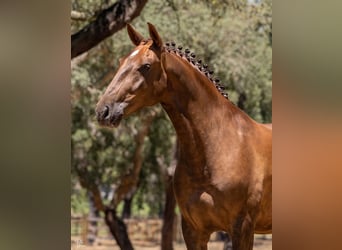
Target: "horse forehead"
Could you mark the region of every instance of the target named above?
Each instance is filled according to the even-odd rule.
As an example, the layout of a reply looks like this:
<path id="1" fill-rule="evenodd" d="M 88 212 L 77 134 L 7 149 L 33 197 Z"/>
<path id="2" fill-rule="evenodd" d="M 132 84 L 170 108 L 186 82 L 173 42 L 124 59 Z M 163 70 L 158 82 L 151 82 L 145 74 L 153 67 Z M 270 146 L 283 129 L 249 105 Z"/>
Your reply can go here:
<path id="1" fill-rule="evenodd" d="M 141 48 L 138 48 L 134 50 L 128 55 L 128 58 L 132 58 L 138 55 L 141 50 Z"/>
<path id="2" fill-rule="evenodd" d="M 139 46 L 135 48 L 127 57 L 128 60 L 131 61 L 135 60 L 139 58 L 141 58 L 145 56 L 148 56 L 149 54 L 149 48 L 146 46 Z"/>
<path id="3" fill-rule="evenodd" d="M 137 47 L 136 49 L 135 49 L 126 56 L 124 58 L 120 59 L 120 64 L 121 72 L 123 69 L 128 70 L 126 69 L 131 69 L 133 68 L 135 64 L 137 64 L 141 63 L 141 62 L 144 57 L 144 55 L 140 55 L 142 52 L 142 48 Z"/>
<path id="4" fill-rule="evenodd" d="M 142 46 L 138 46 L 132 51 L 124 58 L 122 60 L 120 63 L 121 65 L 121 71 L 125 71 L 134 69 L 141 64 L 145 63 L 151 59 L 152 55 L 151 50 L 148 48 L 150 47 Z"/>

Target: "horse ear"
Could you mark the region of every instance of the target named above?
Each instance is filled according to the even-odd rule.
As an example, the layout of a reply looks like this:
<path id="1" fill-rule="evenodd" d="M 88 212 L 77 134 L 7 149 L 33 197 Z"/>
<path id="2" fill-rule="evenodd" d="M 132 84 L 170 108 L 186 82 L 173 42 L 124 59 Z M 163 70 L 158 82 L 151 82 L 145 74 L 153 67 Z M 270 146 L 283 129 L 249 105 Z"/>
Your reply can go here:
<path id="1" fill-rule="evenodd" d="M 138 46 L 143 39 L 144 41 L 144 37 L 138 32 L 129 24 L 127 23 L 126 25 L 128 34 L 131 40 L 134 45 Z"/>
<path id="2" fill-rule="evenodd" d="M 157 31 L 155 27 L 151 23 L 147 23 L 148 25 L 150 37 L 151 37 L 154 43 L 154 45 L 157 49 L 161 49 L 163 45 L 163 44 L 162 40 Z"/>

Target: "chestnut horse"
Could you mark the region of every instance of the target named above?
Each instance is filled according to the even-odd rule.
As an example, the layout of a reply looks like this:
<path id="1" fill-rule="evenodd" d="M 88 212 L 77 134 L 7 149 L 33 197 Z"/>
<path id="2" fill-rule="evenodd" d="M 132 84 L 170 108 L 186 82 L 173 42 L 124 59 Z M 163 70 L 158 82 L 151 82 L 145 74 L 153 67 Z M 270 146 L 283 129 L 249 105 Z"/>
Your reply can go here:
<path id="1" fill-rule="evenodd" d="M 234 250 L 249 250 L 253 248 L 254 233 L 272 233 L 272 129 L 270 125 L 259 124 L 230 102 L 217 80 L 212 77 L 212 72 L 207 65 L 195 60 L 195 55 L 186 48 L 185 52 L 180 46 L 176 47 L 174 42 L 164 44 L 154 26 L 148 22 L 150 38 L 146 39 L 128 24 L 127 29 L 129 37 L 136 47 L 125 57 L 121 59 L 119 69 L 96 106 L 97 119 L 101 125 L 117 127 L 122 119 L 142 108 L 160 103 L 170 118 L 176 131 L 179 144 L 179 157 L 174 176 L 174 193 L 181 212 L 183 235 L 187 248 L 193 250 L 206 249 L 210 234 L 215 231 L 226 231 L 231 237 Z"/>

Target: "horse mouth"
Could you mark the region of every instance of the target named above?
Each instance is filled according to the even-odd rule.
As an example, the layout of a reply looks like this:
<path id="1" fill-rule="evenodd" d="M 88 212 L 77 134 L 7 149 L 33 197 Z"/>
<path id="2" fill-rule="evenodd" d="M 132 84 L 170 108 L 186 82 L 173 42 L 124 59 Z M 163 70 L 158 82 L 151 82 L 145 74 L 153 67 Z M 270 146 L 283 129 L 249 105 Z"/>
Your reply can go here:
<path id="1" fill-rule="evenodd" d="M 99 124 L 99 125 L 112 128 L 117 128 L 120 124 L 120 123 L 123 118 L 123 113 L 122 111 L 120 112 L 115 112 L 114 114 L 106 113 L 108 112 L 102 113 L 98 113 L 96 118 Z"/>
<path id="2" fill-rule="evenodd" d="M 124 115 L 124 109 L 127 105 L 127 103 L 116 103 L 112 106 L 110 105 L 98 106 L 96 109 L 96 117 L 98 122 L 101 126 L 112 127 L 110 128 L 116 127 L 114 128 L 118 127 Z"/>
<path id="3" fill-rule="evenodd" d="M 116 128 L 119 126 L 122 119 L 123 118 L 123 114 L 119 114 L 115 116 L 112 116 L 109 121 L 109 127 Z"/>
<path id="4" fill-rule="evenodd" d="M 123 117 L 123 115 L 122 114 L 118 114 L 120 115 L 108 117 L 104 119 L 98 119 L 99 126 L 100 125 L 106 127 L 113 128 L 117 128 L 120 124 Z"/>
<path id="5" fill-rule="evenodd" d="M 119 112 L 111 115 L 110 114 L 104 117 L 98 117 L 98 123 L 102 126 L 108 127 L 111 128 L 116 128 L 120 125 L 121 121 L 123 118 L 123 113 Z"/>

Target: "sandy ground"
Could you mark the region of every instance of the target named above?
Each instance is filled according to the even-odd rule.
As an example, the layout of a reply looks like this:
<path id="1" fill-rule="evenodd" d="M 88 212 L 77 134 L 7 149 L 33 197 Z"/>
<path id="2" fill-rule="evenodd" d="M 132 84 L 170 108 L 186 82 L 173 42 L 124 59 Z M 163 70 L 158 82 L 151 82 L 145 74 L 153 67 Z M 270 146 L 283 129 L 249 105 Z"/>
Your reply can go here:
<path id="1" fill-rule="evenodd" d="M 272 250 L 272 236 L 270 235 L 264 236 L 256 235 L 255 237 L 253 250 Z M 121 249 L 117 246 L 113 244 L 105 246 L 87 246 L 80 244 L 74 244 L 71 246 L 71 250 L 119 250 Z M 135 250 L 160 250 L 160 245 L 158 242 L 136 241 L 131 242 L 133 243 Z M 213 241 L 215 242 L 210 242 L 208 245 L 208 250 L 222 250 L 223 248 L 223 242 L 217 242 Z M 184 243 L 174 243 L 174 250 L 186 250 Z"/>

